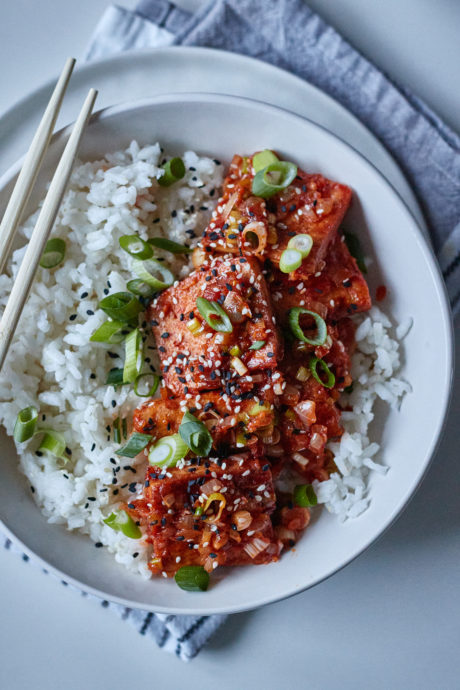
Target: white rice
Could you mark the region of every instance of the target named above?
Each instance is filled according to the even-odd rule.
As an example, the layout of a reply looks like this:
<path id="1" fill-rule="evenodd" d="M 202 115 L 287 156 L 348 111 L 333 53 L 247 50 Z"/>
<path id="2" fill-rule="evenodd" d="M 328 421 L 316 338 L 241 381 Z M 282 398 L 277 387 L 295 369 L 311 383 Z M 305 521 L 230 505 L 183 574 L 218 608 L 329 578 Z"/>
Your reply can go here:
<path id="1" fill-rule="evenodd" d="M 149 546 L 130 539 L 104 525 L 102 520 L 141 489 L 145 465 L 143 459 L 119 458 L 107 428 L 118 416 L 129 418 L 139 399 L 125 386 L 117 390 L 104 384 L 109 368 L 121 365 L 121 359 L 110 359 L 106 351 L 123 355 L 123 346 L 89 343 L 90 334 L 106 319 L 96 306 L 104 294 L 125 290 L 127 280 L 132 278 L 129 256 L 118 247 L 121 235 L 138 233 L 142 238 L 160 234 L 180 243 L 194 244 L 208 222 L 224 174 L 220 163 L 187 151 L 182 155 L 188 172 L 182 181 L 166 189 L 151 183 L 161 175 L 162 152 L 158 143 L 141 149 L 134 141 L 127 150 L 107 155 L 106 159 L 76 166 L 52 235 L 67 240 L 65 263 L 53 270 L 39 269 L 0 379 L 0 420 L 11 437 L 18 412 L 31 404 L 39 408 L 40 427 L 63 432 L 72 455 L 63 469 L 52 456 L 36 456 L 36 439 L 17 447 L 21 469 L 28 479 L 35 500 L 49 521 L 88 534 L 97 546 L 106 546 L 118 562 L 148 579 Z M 396 377 L 400 364 L 397 341 L 389 335 L 393 332 L 388 318 L 374 307 L 361 321 L 357 333 L 358 349 L 353 359 L 354 390 L 349 397 L 352 411 L 343 413 L 345 432 L 340 442 L 331 445 L 339 472 L 315 487 L 319 501 L 342 519 L 359 515 L 369 505 L 368 478 L 371 471 L 386 471 L 376 458 L 380 447 L 368 438 L 368 428 L 373 418 L 372 408 L 377 396 L 395 407 L 410 386 Z M 0 307 L 4 307 L 25 250 L 16 250 L 9 265 L 10 275 L 0 276 Z M 185 276 L 190 270 L 186 259 L 163 253 L 177 279 Z M 29 239 L 38 211 L 23 224 L 22 234 Z M 399 338 L 410 328 L 410 323 L 400 327 Z M 158 363 L 150 349 L 151 365 Z M 112 490 L 119 488 L 119 494 L 113 497 Z"/>

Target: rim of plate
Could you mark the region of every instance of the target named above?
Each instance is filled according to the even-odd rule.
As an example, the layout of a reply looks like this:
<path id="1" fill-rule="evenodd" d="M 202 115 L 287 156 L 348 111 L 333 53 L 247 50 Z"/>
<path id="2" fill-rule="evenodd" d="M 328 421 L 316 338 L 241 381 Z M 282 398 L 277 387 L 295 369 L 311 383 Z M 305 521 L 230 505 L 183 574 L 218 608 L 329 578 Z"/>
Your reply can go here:
<path id="1" fill-rule="evenodd" d="M 380 154 L 394 170 L 394 174 L 399 175 L 406 187 L 405 193 L 411 195 L 411 201 L 418 213 L 416 220 L 423 234 L 429 239 L 428 228 L 421 208 L 417 198 L 405 175 L 394 157 L 366 125 L 356 116 L 337 100 L 310 82 L 282 68 L 258 58 L 221 49 L 202 46 L 187 46 L 174 45 L 155 48 L 139 49 L 119 54 L 111 55 L 77 65 L 74 71 L 74 81 L 92 71 L 96 71 L 102 67 L 118 63 L 124 63 L 142 58 L 152 57 L 163 54 L 192 55 L 209 58 L 210 55 L 221 60 L 228 60 L 248 65 L 256 65 L 258 69 L 275 74 L 286 82 L 291 82 L 292 86 L 314 92 L 317 98 L 330 108 L 334 108 L 341 116 L 349 121 L 367 137 L 372 139 L 373 144 Z M 40 86 L 5 110 L 0 113 L 0 135 L 2 121 L 14 117 L 15 111 L 19 110 L 35 98 L 45 94 L 53 89 L 56 81 L 56 77 L 48 80 Z M 327 131 L 332 131 L 325 127 L 315 122 L 308 117 L 281 106 L 274 105 L 274 107 L 290 112 L 319 126 Z M 121 105 L 117 103 L 103 108 Z M 364 154 L 360 154 L 364 159 L 369 160 Z M 243 96 L 231 96 L 237 98 L 246 98 Z M 352 144 L 347 145 L 356 150 Z M 180 95 L 189 93 L 184 91 Z M 414 210 L 410 209 L 414 216 Z M 257 100 L 262 103 L 266 101 Z"/>
<path id="2" fill-rule="evenodd" d="M 234 104 L 252 109 L 257 112 L 280 113 L 294 124 L 302 127 L 305 123 L 320 130 L 341 149 L 351 150 L 392 193 L 407 219 L 405 232 L 409 232 L 418 244 L 427 263 L 432 281 L 441 306 L 444 331 L 445 351 L 441 359 L 444 365 L 443 377 L 445 381 L 443 398 L 438 409 L 437 422 L 430 441 L 426 449 L 424 462 L 408 488 L 405 496 L 393 510 L 376 534 L 352 552 L 346 560 L 338 566 L 332 568 L 322 577 L 307 585 L 300 585 L 271 596 L 264 596 L 248 604 L 205 608 L 165 607 L 140 603 L 121 597 L 110 595 L 94 587 L 83 583 L 48 563 L 21 541 L 0 518 L 0 524 L 6 535 L 34 560 L 61 579 L 99 598 L 106 599 L 127 607 L 162 613 L 196 615 L 229 614 L 250 610 L 291 597 L 324 581 L 351 563 L 387 531 L 407 506 L 419 487 L 432 461 L 445 427 L 451 399 L 454 369 L 453 354 L 454 335 L 452 317 L 446 289 L 440 269 L 426 238 L 420 230 L 417 220 L 405 201 L 394 187 L 374 165 L 353 147 L 321 125 L 280 107 L 267 104 L 253 99 L 209 93 L 181 93 L 163 95 L 129 102 L 101 109 L 93 114 L 90 120 L 99 122 L 127 111 L 164 104 L 184 102 Z M 22 159 L 11 166 L 0 178 L 0 189 L 12 180 L 19 171 Z M 72 125 L 68 125 L 54 134 L 52 140 L 63 139 L 70 133 Z"/>

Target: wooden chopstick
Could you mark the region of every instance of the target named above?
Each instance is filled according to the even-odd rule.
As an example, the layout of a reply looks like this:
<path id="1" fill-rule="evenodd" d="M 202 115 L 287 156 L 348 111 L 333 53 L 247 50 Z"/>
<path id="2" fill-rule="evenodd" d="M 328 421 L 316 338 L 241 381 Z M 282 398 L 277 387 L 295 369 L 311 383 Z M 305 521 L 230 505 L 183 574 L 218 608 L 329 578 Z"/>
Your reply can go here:
<path id="1" fill-rule="evenodd" d="M 56 85 L 28 151 L 0 225 L 0 273 L 2 272 L 7 258 L 10 252 L 13 239 L 34 184 L 52 135 L 66 89 L 76 61 L 72 58 L 68 58 Z"/>
<path id="2" fill-rule="evenodd" d="M 97 90 L 91 89 L 88 94 L 70 136 L 55 172 L 18 272 L 4 312 L 0 322 L 0 369 L 2 368 L 8 349 L 15 331 L 23 308 L 28 296 L 32 283 L 49 235 L 57 215 L 72 169 L 77 154 L 78 148 L 97 95 Z"/>

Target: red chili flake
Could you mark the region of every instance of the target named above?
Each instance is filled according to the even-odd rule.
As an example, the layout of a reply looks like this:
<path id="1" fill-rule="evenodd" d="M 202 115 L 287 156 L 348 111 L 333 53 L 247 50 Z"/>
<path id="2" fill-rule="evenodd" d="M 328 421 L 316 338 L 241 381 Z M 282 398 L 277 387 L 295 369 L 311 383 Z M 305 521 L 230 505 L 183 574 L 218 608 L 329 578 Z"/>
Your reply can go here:
<path id="1" fill-rule="evenodd" d="M 381 301 L 385 298 L 387 293 L 387 289 L 385 285 L 381 285 L 377 287 L 376 292 L 376 301 L 380 302 Z"/>

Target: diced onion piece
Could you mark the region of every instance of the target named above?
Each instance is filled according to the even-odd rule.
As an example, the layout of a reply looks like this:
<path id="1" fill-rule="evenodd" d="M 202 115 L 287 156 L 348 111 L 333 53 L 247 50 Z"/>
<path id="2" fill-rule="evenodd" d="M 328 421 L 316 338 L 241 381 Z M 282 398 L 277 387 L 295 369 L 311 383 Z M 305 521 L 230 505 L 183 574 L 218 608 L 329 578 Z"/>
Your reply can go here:
<path id="1" fill-rule="evenodd" d="M 277 536 L 281 541 L 286 542 L 296 541 L 296 535 L 294 531 L 282 526 L 276 526 L 275 531 Z"/>
<path id="2" fill-rule="evenodd" d="M 297 452 L 292 454 L 292 459 L 296 462 L 303 467 L 306 467 L 309 463 L 309 459 Z"/>
<path id="3" fill-rule="evenodd" d="M 207 256 L 207 254 L 201 247 L 197 247 L 193 250 L 192 257 L 192 263 L 195 269 L 199 268 L 206 260 Z"/>
<path id="4" fill-rule="evenodd" d="M 308 370 L 305 366 L 300 366 L 296 374 L 296 379 L 302 382 L 304 382 L 308 379 L 310 375 Z"/>
<path id="5" fill-rule="evenodd" d="M 302 258 L 306 258 L 309 254 L 311 250 L 313 245 L 313 241 L 312 237 L 308 234 L 298 234 L 290 239 L 288 243 L 288 248 L 297 250 L 302 256 Z"/>
<path id="6" fill-rule="evenodd" d="M 241 359 L 238 357 L 232 357 L 230 362 L 230 366 L 241 376 L 245 375 L 247 373 L 248 369 Z"/>
<path id="7" fill-rule="evenodd" d="M 197 334 L 200 330 L 202 327 L 200 321 L 195 317 L 187 323 L 187 328 L 193 335 L 197 335 Z"/>
<path id="8" fill-rule="evenodd" d="M 233 513 L 232 517 L 232 521 L 235 525 L 237 531 L 241 531 L 245 529 L 249 528 L 252 522 L 252 516 L 250 512 L 245 510 L 240 510 Z"/>
<path id="9" fill-rule="evenodd" d="M 316 405 L 314 401 L 308 400 L 304 400 L 295 405 L 294 409 L 297 414 L 304 424 L 308 427 L 316 422 Z"/>
<path id="10" fill-rule="evenodd" d="M 242 298 L 241 296 L 232 291 L 227 293 L 224 301 L 223 306 L 232 323 L 240 323 L 251 316 L 251 313 L 247 304 Z"/>
<path id="11" fill-rule="evenodd" d="M 35 432 L 38 418 L 38 410 L 33 405 L 28 407 L 24 408 L 19 412 L 15 423 L 13 435 L 16 442 L 18 443 L 22 443 L 32 438 Z"/>
<path id="12" fill-rule="evenodd" d="M 251 559 L 255 558 L 267 548 L 270 542 L 268 540 L 256 537 L 252 541 L 245 544 L 243 548 L 244 548 L 245 552 L 249 555 Z"/>

